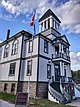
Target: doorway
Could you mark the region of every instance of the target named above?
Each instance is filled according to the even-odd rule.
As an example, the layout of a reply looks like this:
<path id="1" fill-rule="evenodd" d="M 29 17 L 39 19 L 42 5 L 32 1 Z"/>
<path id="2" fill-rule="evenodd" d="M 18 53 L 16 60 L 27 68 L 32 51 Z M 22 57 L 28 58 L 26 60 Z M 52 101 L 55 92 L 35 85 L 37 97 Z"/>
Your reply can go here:
<path id="1" fill-rule="evenodd" d="M 55 64 L 55 81 L 60 81 L 60 66 L 57 64 Z"/>

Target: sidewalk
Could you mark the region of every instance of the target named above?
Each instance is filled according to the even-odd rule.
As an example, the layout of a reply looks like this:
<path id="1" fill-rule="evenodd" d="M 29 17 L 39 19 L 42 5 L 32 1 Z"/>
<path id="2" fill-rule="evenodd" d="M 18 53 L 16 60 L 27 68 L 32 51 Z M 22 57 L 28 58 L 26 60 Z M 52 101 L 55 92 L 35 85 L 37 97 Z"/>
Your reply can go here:
<path id="1" fill-rule="evenodd" d="M 0 107 L 15 107 L 15 105 L 13 104 L 11 104 L 5 101 L 1 100 L 0 101 Z"/>
<path id="2" fill-rule="evenodd" d="M 74 99 L 71 103 L 65 104 L 68 105 L 75 106 L 76 107 L 80 107 L 80 98 L 75 100 Z"/>

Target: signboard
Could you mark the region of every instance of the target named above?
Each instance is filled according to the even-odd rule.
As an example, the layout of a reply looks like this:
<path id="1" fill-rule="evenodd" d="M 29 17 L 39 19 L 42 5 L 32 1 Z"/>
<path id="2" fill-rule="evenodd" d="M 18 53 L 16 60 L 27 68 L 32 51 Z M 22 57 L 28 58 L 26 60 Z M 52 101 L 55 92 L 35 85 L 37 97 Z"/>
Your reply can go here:
<path id="1" fill-rule="evenodd" d="M 15 107 L 27 107 L 28 99 L 28 93 L 18 92 L 17 95 Z"/>

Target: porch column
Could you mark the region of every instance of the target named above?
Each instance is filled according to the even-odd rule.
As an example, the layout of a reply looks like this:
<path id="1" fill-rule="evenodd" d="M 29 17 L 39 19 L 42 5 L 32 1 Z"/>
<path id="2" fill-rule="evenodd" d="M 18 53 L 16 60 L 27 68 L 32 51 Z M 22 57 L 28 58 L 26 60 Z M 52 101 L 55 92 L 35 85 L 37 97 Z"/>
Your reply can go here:
<path id="1" fill-rule="evenodd" d="M 63 71 L 62 62 L 60 62 L 60 71 L 61 77 L 63 75 Z"/>
<path id="2" fill-rule="evenodd" d="M 59 43 L 59 53 L 61 53 L 61 43 Z"/>
<path id="3" fill-rule="evenodd" d="M 54 81 L 55 81 L 55 74 L 54 63 L 52 63 L 51 73 L 51 77 L 52 75 L 54 77 Z"/>
<path id="4" fill-rule="evenodd" d="M 63 61 L 62 65 L 63 73 L 62 71 L 62 76 L 64 76 L 64 63 Z"/>
<path id="5" fill-rule="evenodd" d="M 72 77 L 71 72 L 71 67 L 69 63 L 68 67 L 69 65 L 69 77 Z"/>
<path id="6" fill-rule="evenodd" d="M 62 53 L 64 53 L 63 46 L 62 44 Z"/>

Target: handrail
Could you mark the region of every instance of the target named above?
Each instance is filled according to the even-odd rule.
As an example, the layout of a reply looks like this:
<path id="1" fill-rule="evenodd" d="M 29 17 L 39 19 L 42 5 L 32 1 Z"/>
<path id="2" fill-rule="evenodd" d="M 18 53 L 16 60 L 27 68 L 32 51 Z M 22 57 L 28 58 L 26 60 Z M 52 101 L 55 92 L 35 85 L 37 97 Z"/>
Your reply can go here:
<path id="1" fill-rule="evenodd" d="M 62 93 L 67 100 L 70 100 L 71 98 L 71 97 L 63 88 L 61 82 L 61 78 L 60 80 L 60 89 Z"/>
<path id="2" fill-rule="evenodd" d="M 80 86 L 77 85 L 79 84 L 76 84 L 72 79 L 72 83 L 73 83 L 75 88 L 79 91 L 80 91 Z"/>
<path id="3" fill-rule="evenodd" d="M 49 87 L 48 85 L 49 91 L 51 94 L 52 95 L 59 101 L 62 103 L 64 101 L 64 97 L 58 92 L 49 85 Z"/>

